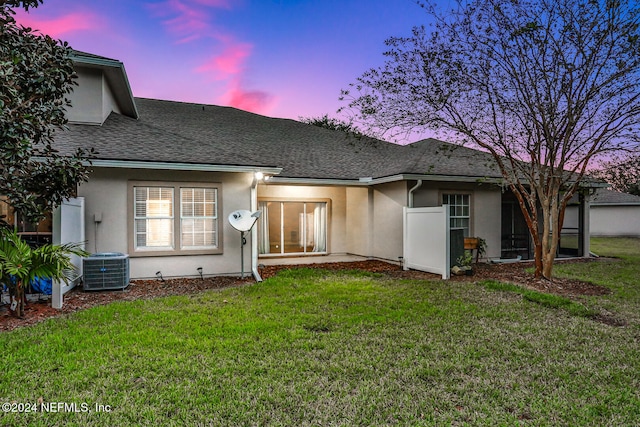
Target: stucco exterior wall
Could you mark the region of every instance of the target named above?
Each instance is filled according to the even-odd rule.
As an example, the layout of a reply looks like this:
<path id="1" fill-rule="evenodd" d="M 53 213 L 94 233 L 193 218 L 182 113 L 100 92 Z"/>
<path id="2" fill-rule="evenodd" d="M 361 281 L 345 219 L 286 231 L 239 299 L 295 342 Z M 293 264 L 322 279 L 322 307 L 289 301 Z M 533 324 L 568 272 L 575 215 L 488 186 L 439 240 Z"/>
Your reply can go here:
<path id="1" fill-rule="evenodd" d="M 266 183 L 258 185 L 258 199 L 268 199 L 286 201 L 302 201 L 321 200 L 328 199 L 330 202 L 328 216 L 328 242 L 327 252 L 335 254 L 348 253 L 347 224 L 347 200 L 345 187 L 329 186 L 282 185 Z"/>
<path id="2" fill-rule="evenodd" d="M 640 237 L 640 206 L 635 205 L 623 206 L 597 206 L 591 205 L 590 214 L 590 232 L 591 236 L 619 236 Z"/>
<path id="3" fill-rule="evenodd" d="M 346 221 L 347 253 L 368 257 L 372 255 L 372 248 L 373 238 L 372 234 L 373 220 L 373 189 L 366 187 L 350 187 L 346 189 L 347 202 Z"/>
<path id="4" fill-rule="evenodd" d="M 403 208 L 407 203 L 407 182 L 401 181 L 378 185 L 373 190 L 373 227 L 371 231 L 373 240 L 372 245 L 372 256 L 393 261 L 397 261 L 403 255 Z"/>
<path id="5" fill-rule="evenodd" d="M 222 239 L 223 253 L 214 255 L 148 256 L 131 256 L 130 261 L 130 275 L 132 279 L 155 277 L 157 271 L 161 271 L 164 277 L 199 277 L 197 267 L 203 267 L 203 275 L 240 274 L 240 233 L 230 226 L 227 219 L 229 214 L 234 210 L 250 208 L 250 188 L 253 178 L 252 174 L 242 173 L 186 172 L 175 171 L 95 168 L 88 183 L 79 186 L 79 196 L 85 197 L 85 234 L 87 238 L 86 248 L 90 252 L 117 252 L 128 253 L 129 242 L 128 229 L 128 180 L 153 181 L 176 181 L 222 183 L 222 210 L 219 214 L 218 224 Z M 251 261 L 251 235 L 247 235 L 244 263 L 245 272 L 250 271 Z M 100 224 L 94 221 L 96 214 L 102 218 Z"/>
<path id="6" fill-rule="evenodd" d="M 499 258 L 501 254 L 501 212 L 502 194 L 500 188 L 495 186 L 463 183 L 425 182 L 414 194 L 414 207 L 433 207 L 442 205 L 442 194 L 451 193 L 462 193 L 471 195 L 470 207 L 471 211 L 471 235 L 485 239 L 487 244 L 487 258 Z"/>
<path id="7" fill-rule="evenodd" d="M 102 124 L 112 111 L 120 112 L 111 90 L 101 70 L 85 67 L 76 67 L 78 86 L 74 86 L 74 91 L 68 95 L 72 105 L 67 111 L 67 117 L 69 121 L 73 123 L 92 124 Z"/>

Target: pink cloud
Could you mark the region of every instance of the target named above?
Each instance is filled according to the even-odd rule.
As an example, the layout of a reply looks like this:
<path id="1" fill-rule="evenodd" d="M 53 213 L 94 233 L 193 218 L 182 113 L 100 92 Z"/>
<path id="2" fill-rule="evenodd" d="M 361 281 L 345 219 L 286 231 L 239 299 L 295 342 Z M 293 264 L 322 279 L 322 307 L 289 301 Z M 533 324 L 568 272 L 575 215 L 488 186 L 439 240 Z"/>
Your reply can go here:
<path id="1" fill-rule="evenodd" d="M 148 4 L 149 9 L 157 16 L 167 18 L 162 22 L 168 31 L 178 37 L 177 43 L 184 43 L 198 39 L 204 36 L 212 36 L 213 29 L 210 23 L 210 17 L 207 9 L 213 8 L 224 9 L 229 9 L 231 5 L 229 0 L 166 0 L 159 3 Z"/>
<path id="2" fill-rule="evenodd" d="M 258 90 L 246 90 L 240 87 L 236 82 L 231 90 L 223 97 L 225 101 L 224 103 L 235 108 L 260 114 L 266 114 L 273 106 L 276 100 L 275 96 L 266 92 Z"/>
<path id="3" fill-rule="evenodd" d="M 66 34 L 78 31 L 93 30 L 102 26 L 100 18 L 95 14 L 87 12 L 82 12 L 72 13 L 56 18 L 49 19 L 41 18 L 37 18 L 30 14 L 21 10 L 16 10 L 16 21 L 23 26 L 32 28 L 53 38 L 59 38 Z"/>
<path id="4" fill-rule="evenodd" d="M 249 56 L 252 49 L 252 45 L 245 43 L 238 43 L 227 46 L 220 55 L 215 56 L 196 69 L 196 72 L 206 73 L 207 72 L 213 72 L 216 79 L 224 78 L 231 75 L 231 76 L 236 75 L 242 72 L 245 59 Z"/>

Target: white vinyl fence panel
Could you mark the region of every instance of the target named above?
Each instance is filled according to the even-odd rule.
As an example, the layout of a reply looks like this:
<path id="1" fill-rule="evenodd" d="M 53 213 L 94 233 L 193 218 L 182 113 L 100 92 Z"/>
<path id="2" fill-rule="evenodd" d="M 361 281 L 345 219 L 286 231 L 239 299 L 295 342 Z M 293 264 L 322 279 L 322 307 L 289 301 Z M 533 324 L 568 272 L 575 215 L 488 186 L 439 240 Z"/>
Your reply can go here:
<path id="1" fill-rule="evenodd" d="M 85 237 L 85 225 L 84 198 L 79 197 L 67 200 L 59 207 L 55 211 L 53 217 L 53 243 L 58 245 L 70 243 L 81 243 L 84 249 Z M 62 308 L 63 300 L 63 295 L 75 287 L 82 277 L 82 258 L 73 254 L 71 260 L 75 268 L 75 272 L 73 280 L 69 284 L 55 280 L 52 285 L 52 308 Z"/>
<path id="2" fill-rule="evenodd" d="M 445 279 L 450 278 L 450 235 L 449 204 L 438 207 L 420 208 L 404 208 L 403 235 L 403 260 L 405 269 L 412 269 L 439 274 Z"/>

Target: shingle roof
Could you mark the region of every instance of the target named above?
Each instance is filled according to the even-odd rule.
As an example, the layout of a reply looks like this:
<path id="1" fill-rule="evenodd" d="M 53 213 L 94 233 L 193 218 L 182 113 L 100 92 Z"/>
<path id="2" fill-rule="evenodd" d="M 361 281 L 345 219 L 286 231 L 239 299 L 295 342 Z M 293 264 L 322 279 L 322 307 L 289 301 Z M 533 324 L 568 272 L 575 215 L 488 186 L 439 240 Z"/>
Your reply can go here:
<path id="1" fill-rule="evenodd" d="M 640 205 L 640 196 L 630 194 L 607 189 L 599 188 L 594 195 L 591 200 L 591 204 L 596 206 L 599 205 Z"/>
<path id="2" fill-rule="evenodd" d="M 500 177 L 489 154 L 430 139 L 403 146 L 364 137 L 360 139 L 338 132 L 288 119 L 271 118 L 228 107 L 136 98 L 139 115 L 138 121 L 113 112 L 102 126 L 70 124 L 68 131 L 56 133 L 56 146 L 64 153 L 69 154 L 79 147 L 95 147 L 99 159 L 222 165 L 234 165 L 284 168 L 279 176 L 291 178 L 334 179 L 357 179 L 363 177 L 384 177 L 402 174 L 426 174 L 468 177 Z"/>

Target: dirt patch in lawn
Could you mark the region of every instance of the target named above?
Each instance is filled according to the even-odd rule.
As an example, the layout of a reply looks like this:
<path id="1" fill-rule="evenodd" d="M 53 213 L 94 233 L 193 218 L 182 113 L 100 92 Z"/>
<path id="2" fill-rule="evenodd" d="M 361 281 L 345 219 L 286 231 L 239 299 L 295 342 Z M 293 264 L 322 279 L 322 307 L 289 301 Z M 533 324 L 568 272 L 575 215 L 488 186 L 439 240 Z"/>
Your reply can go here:
<path id="1" fill-rule="evenodd" d="M 12 330 L 18 327 L 34 324 L 49 318 L 120 300 L 133 300 L 165 296 L 194 294 L 206 290 L 239 286 L 254 282 L 250 276 L 242 280 L 238 277 L 219 276 L 200 279 L 188 278 L 184 279 L 150 280 L 135 280 L 125 290 L 107 291 L 84 291 L 79 287 L 66 294 L 62 310 L 53 309 L 49 300 L 27 302 L 24 319 L 14 318 L 8 311 L 7 305 L 0 305 L 0 331 Z M 604 295 L 610 293 L 609 289 L 587 282 L 571 279 L 556 278 L 551 281 L 536 279 L 526 269 L 532 267 L 532 263 L 496 264 L 480 264 L 474 265 L 474 276 L 452 276 L 451 280 L 473 282 L 490 279 L 513 283 L 543 292 L 572 297 L 584 295 Z M 439 280 L 441 276 L 413 270 L 404 271 L 398 265 L 375 260 L 357 262 L 312 264 L 289 266 L 266 266 L 260 270 L 264 279 L 274 276 L 281 270 L 304 267 L 334 270 L 350 270 L 359 269 L 383 274 L 390 277 L 402 279 L 418 279 Z M 579 259 L 558 262 L 558 263 L 577 262 L 601 262 L 593 259 Z"/>

